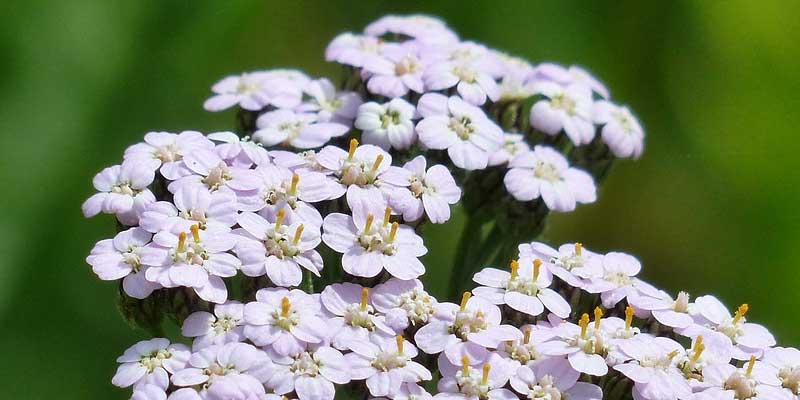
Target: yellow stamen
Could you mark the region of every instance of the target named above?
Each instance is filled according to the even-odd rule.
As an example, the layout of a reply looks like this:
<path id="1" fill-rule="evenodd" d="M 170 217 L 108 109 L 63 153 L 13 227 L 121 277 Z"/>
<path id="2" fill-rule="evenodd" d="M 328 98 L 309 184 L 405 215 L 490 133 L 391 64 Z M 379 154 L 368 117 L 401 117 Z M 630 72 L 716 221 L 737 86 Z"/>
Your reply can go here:
<path id="1" fill-rule="evenodd" d="M 404 351 L 403 349 L 404 339 L 402 335 L 397 335 L 396 338 L 396 342 L 399 355 L 400 353 L 401 355 Z"/>
<path id="2" fill-rule="evenodd" d="M 393 222 L 392 224 L 388 238 L 389 243 L 390 242 L 393 242 L 395 239 L 397 231 L 399 227 L 399 226 L 398 222 Z"/>
<path id="3" fill-rule="evenodd" d="M 293 245 L 297 245 L 300 242 L 302 234 L 304 230 L 304 226 L 305 225 L 301 224 L 297 227 L 294 237 L 293 241 Z"/>
<path id="4" fill-rule="evenodd" d="M 282 225 L 283 221 L 285 217 L 285 209 L 281 208 L 283 209 L 279 210 L 276 216 L 275 229 L 278 230 Z"/>
<path id="5" fill-rule="evenodd" d="M 594 311 L 594 328 L 599 330 L 601 322 L 601 319 L 603 315 L 603 311 L 600 307 L 596 307 Z"/>
<path id="6" fill-rule="evenodd" d="M 733 319 L 733 324 L 737 323 L 746 315 L 749 310 L 749 305 L 747 304 L 743 304 L 738 307 L 738 308 Z"/>
<path id="7" fill-rule="evenodd" d="M 355 152 L 359 144 L 358 140 L 354 138 L 350 140 L 349 146 L 348 157 L 348 161 L 352 161 Z"/>
<path id="8" fill-rule="evenodd" d="M 383 224 L 384 226 L 388 224 L 390 220 L 391 216 L 392 208 L 387 206 L 385 209 L 383 221 Z"/>
<path id="9" fill-rule="evenodd" d="M 537 280 L 540 273 L 542 262 L 540 259 L 535 259 L 533 262 L 533 280 L 535 281 Z"/>
<path id="10" fill-rule="evenodd" d="M 460 309 L 461 311 L 465 311 L 467 304 L 467 303 L 471 296 L 472 296 L 470 292 L 469 293 L 468 291 L 463 293 L 460 305 Z"/>
<path id="11" fill-rule="evenodd" d="M 705 349 L 705 346 L 703 342 L 703 337 L 699 335 L 693 347 L 693 354 L 691 358 L 691 361 L 695 363 L 698 361 L 702 354 Z"/>
<path id="12" fill-rule="evenodd" d="M 667 354 L 668 359 L 671 360 L 679 354 L 679 352 L 678 350 L 674 350 Z"/>
<path id="13" fill-rule="evenodd" d="M 384 158 L 385 157 L 381 154 L 379 154 L 376 158 L 373 164 L 371 169 L 374 174 L 378 169 Z"/>
<path id="14" fill-rule="evenodd" d="M 523 342 L 524 344 L 528 344 L 529 343 L 532 330 L 529 326 L 528 328 L 525 329 L 524 334 Z"/>
<path id="15" fill-rule="evenodd" d="M 583 313 L 579 321 L 579 325 L 581 328 L 581 337 L 585 339 L 587 332 L 587 328 L 589 324 L 590 320 L 588 313 Z"/>
<path id="16" fill-rule="evenodd" d="M 190 226 L 190 231 L 191 231 L 193 239 L 196 243 L 199 243 L 201 239 L 200 238 L 199 231 L 199 227 L 197 224 Z"/>
<path id="17" fill-rule="evenodd" d="M 361 297 L 360 308 L 361 306 L 361 311 L 366 311 L 367 309 L 368 300 L 369 296 L 369 289 L 365 287 L 366 288 L 362 288 Z"/>
<path id="18" fill-rule="evenodd" d="M 626 315 L 625 322 L 625 330 L 629 330 L 631 328 L 634 314 L 634 310 L 631 306 L 627 306 L 625 312 L 625 317 Z"/>
<path id="19" fill-rule="evenodd" d="M 575 255 L 580 256 L 581 256 L 582 252 L 582 243 L 575 243 L 574 246 L 574 251 Z"/>
<path id="20" fill-rule="evenodd" d="M 285 318 L 289 316 L 290 310 L 290 302 L 288 298 L 289 297 L 283 297 L 281 301 L 281 316 Z"/>
<path id="21" fill-rule="evenodd" d="M 367 217 L 364 229 L 365 234 L 370 232 L 372 223 L 373 223 L 374 217 L 372 214 L 368 214 Z"/>
<path id="22" fill-rule="evenodd" d="M 492 366 L 488 363 L 487 363 L 483 365 L 482 372 L 483 372 L 481 382 L 482 385 L 487 385 L 488 383 L 489 375 L 491 367 Z"/>
<path id="23" fill-rule="evenodd" d="M 300 177 L 298 174 L 294 174 L 291 181 L 291 186 L 289 192 L 291 194 L 295 194 L 299 181 Z"/>
<path id="24" fill-rule="evenodd" d="M 513 280 L 518 276 L 518 272 L 519 264 L 517 260 L 512 260 L 510 263 L 511 274 L 511 278 L 509 279 Z"/>
<path id="25" fill-rule="evenodd" d="M 185 244 L 187 236 L 185 232 L 181 232 L 178 237 L 179 239 L 177 248 L 177 252 L 183 252 L 185 247 Z"/>
<path id="26" fill-rule="evenodd" d="M 462 359 L 462 376 L 467 377 L 465 376 L 469 376 L 469 360 L 468 356 L 463 356 Z"/>
<path id="27" fill-rule="evenodd" d="M 756 356 L 755 355 L 751 355 L 749 360 L 746 372 L 746 376 L 749 377 L 750 377 L 753 371 L 756 360 Z"/>

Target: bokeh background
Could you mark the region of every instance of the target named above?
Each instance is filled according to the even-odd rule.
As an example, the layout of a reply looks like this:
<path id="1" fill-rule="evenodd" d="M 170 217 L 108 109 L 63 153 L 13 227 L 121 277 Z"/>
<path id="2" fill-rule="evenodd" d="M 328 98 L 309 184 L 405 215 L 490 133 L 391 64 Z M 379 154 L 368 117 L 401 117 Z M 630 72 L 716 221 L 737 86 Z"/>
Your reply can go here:
<path id="1" fill-rule="evenodd" d="M 110 386 L 116 356 L 145 333 L 131 329 L 121 320 L 114 305 L 115 285 L 97 280 L 83 259 L 94 243 L 114 232 L 111 217 L 83 220 L 79 205 L 91 192 L 90 178 L 103 167 L 118 162 L 125 147 L 150 130 L 222 130 L 232 126 L 233 114 L 208 114 L 201 107 L 211 84 L 224 75 L 258 68 L 299 67 L 311 74 L 339 77 L 338 67 L 323 63 L 323 47 L 337 32 L 356 30 L 387 12 L 423 12 L 442 16 L 461 35 L 530 59 L 584 65 L 607 83 L 615 100 L 631 105 L 648 131 L 645 156 L 637 162 L 618 162 L 602 189 L 598 202 L 552 220 L 546 239 L 555 243 L 578 240 L 595 250 L 621 249 L 638 255 L 645 265 L 644 277 L 670 290 L 717 294 L 732 307 L 746 301 L 751 304 L 751 319 L 768 325 L 784 345 L 800 345 L 798 322 L 800 274 L 800 173 L 798 169 L 800 110 L 800 40 L 800 2 L 629 1 L 555 2 L 509 1 L 370 2 L 252 1 L 205 2 L 185 1 L 4 1 L 0 7 L 0 205 L 0 386 L 8 399 L 123 399 L 128 392 Z M 457 222 L 429 232 L 428 283 L 436 295 L 444 292 Z"/>

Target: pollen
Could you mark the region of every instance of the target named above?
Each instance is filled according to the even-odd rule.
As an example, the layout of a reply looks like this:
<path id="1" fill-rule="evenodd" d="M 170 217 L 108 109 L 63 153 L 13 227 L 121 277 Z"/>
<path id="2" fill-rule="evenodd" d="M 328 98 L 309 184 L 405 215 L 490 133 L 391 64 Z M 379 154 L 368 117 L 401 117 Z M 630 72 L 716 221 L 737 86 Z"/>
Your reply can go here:
<path id="1" fill-rule="evenodd" d="M 286 214 L 285 209 L 281 208 L 283 209 L 279 210 L 276 216 L 275 228 L 276 230 L 281 227 Z"/>
<path id="2" fill-rule="evenodd" d="M 201 239 L 200 240 L 199 230 L 199 226 L 196 224 L 195 224 L 190 227 L 190 230 L 192 234 L 193 240 L 197 243 L 199 243 Z"/>
<path id="3" fill-rule="evenodd" d="M 602 316 L 603 318 L 603 311 L 600 307 L 596 307 L 594 311 L 594 326 L 595 330 L 600 328 L 601 320 Z"/>
<path id="4" fill-rule="evenodd" d="M 462 376 L 466 377 L 469 376 L 469 357 L 465 355 L 465 356 L 462 357 Z"/>
<path id="5" fill-rule="evenodd" d="M 575 255 L 580 256 L 581 256 L 582 252 L 582 243 L 575 243 L 574 246 L 574 251 Z"/>
<path id="6" fill-rule="evenodd" d="M 517 260 L 512 260 L 510 263 L 511 276 L 510 280 L 514 280 L 518 275 L 519 264 Z"/>
<path id="7" fill-rule="evenodd" d="M 178 241 L 177 252 L 183 252 L 185 248 L 185 243 L 187 238 L 187 234 L 185 232 L 181 232 L 178 237 L 179 239 Z"/>
<path id="8" fill-rule="evenodd" d="M 347 160 L 351 162 L 353 158 L 356 150 L 359 144 L 358 140 L 354 138 L 350 141 L 349 145 L 348 156 Z"/>
<path id="9" fill-rule="evenodd" d="M 542 261 L 539 259 L 535 259 L 533 262 L 533 279 L 535 282 L 538 278 L 540 274 L 541 264 L 542 266 Z"/>
<path id="10" fill-rule="evenodd" d="M 392 224 L 388 238 L 389 243 L 390 242 L 393 242 L 395 239 L 399 225 L 397 222 L 393 222 Z"/>
<path id="11" fill-rule="evenodd" d="M 590 320 L 588 313 L 583 313 L 579 321 L 579 325 L 581 329 L 580 337 L 585 338 L 587 333 L 587 330 Z"/>
<path id="12" fill-rule="evenodd" d="M 693 347 L 693 354 L 691 358 L 691 361 L 696 363 L 700 358 L 705 349 L 705 346 L 703 342 L 703 337 L 699 335 Z"/>
<path id="13" fill-rule="evenodd" d="M 396 342 L 397 346 L 398 354 L 403 354 L 404 352 L 403 347 L 404 343 L 404 339 L 402 335 L 397 335 L 396 338 Z"/>
<path id="14" fill-rule="evenodd" d="M 482 374 L 481 385 L 486 385 L 488 384 L 489 374 L 491 369 L 491 365 L 489 363 L 485 363 L 487 364 L 484 364 L 482 370 Z"/>
<path id="15" fill-rule="evenodd" d="M 361 299 L 360 303 L 361 311 L 367 311 L 367 308 L 369 296 L 369 289 L 365 287 L 366 288 L 362 288 L 361 295 Z"/>
<path id="16" fill-rule="evenodd" d="M 301 224 L 297 227 L 293 240 L 293 245 L 297 245 L 300 241 L 304 230 L 304 226 L 305 225 Z"/>
<path id="17" fill-rule="evenodd" d="M 746 315 L 749 310 L 749 305 L 745 303 L 745 304 L 740 305 L 737 310 L 733 319 L 733 323 L 735 324 L 739 322 Z"/>
<path id="18" fill-rule="evenodd" d="M 291 304 L 290 303 L 290 299 L 289 301 L 288 297 L 283 297 L 281 301 L 281 316 L 285 318 L 289 317 Z"/>
<path id="19" fill-rule="evenodd" d="M 460 309 L 461 311 L 465 311 L 466 309 L 467 303 L 471 296 L 472 296 L 470 292 L 468 291 L 463 293 L 460 305 Z"/>
<path id="20" fill-rule="evenodd" d="M 295 194 L 296 192 L 300 177 L 297 173 L 292 176 L 291 184 L 289 192 L 291 194 Z"/>
<path id="21" fill-rule="evenodd" d="M 381 154 L 379 154 L 376 158 L 373 164 L 371 169 L 372 173 L 375 173 L 377 171 L 381 164 L 384 159 L 384 156 Z"/>
<path id="22" fill-rule="evenodd" d="M 634 314 L 634 310 L 631 306 L 627 306 L 625 310 L 625 330 L 629 330 L 631 328 Z"/>
<path id="23" fill-rule="evenodd" d="M 390 220 L 391 216 L 392 208 L 387 206 L 385 209 L 383 221 L 383 224 L 384 226 L 388 224 Z"/>

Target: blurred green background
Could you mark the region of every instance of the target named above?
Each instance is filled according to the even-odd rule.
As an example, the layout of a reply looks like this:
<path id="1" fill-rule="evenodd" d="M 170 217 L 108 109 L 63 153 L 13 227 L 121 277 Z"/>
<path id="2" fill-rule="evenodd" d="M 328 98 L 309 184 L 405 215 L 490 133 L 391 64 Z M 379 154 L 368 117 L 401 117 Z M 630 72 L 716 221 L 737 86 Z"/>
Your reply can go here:
<path id="1" fill-rule="evenodd" d="M 211 84 L 224 75 L 259 68 L 295 66 L 315 75 L 339 76 L 339 68 L 323 62 L 323 47 L 337 32 L 358 29 L 387 12 L 424 12 L 441 16 L 463 36 L 532 59 L 584 65 L 608 84 L 614 99 L 632 106 L 648 133 L 645 157 L 639 161 L 617 163 L 596 204 L 553 218 L 546 238 L 554 243 L 578 240 L 595 250 L 623 249 L 639 256 L 645 266 L 644 277 L 669 290 L 717 294 L 731 307 L 745 301 L 751 304 L 751 319 L 768 325 L 784 345 L 800 345 L 796 316 L 800 305 L 798 260 L 800 236 L 800 173 L 797 168 L 800 85 L 799 2 L 660 2 L 621 1 L 599 2 L 464 1 L 416 2 L 310 2 L 80 1 L 5 1 L 0 7 L 0 153 L 1 212 L 0 225 L 0 382 L 5 398 L 46 399 L 124 399 L 128 392 L 110 386 L 117 355 L 145 334 L 130 329 L 119 317 L 114 304 L 115 284 L 98 281 L 83 260 L 95 241 L 113 234 L 111 217 L 83 220 L 79 205 L 91 192 L 90 178 L 103 167 L 119 162 L 124 148 L 150 130 L 221 130 L 232 126 L 233 114 L 208 114 L 201 107 Z M 458 222 L 431 232 L 428 282 L 434 294 L 441 294 L 449 276 L 450 230 L 460 228 Z"/>

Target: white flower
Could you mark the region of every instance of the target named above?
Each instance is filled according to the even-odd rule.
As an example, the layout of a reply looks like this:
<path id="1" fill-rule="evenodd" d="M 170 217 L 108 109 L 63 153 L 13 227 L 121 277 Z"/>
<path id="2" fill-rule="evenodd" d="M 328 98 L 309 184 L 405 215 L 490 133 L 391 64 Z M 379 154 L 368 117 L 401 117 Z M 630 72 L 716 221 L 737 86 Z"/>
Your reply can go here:
<path id="1" fill-rule="evenodd" d="M 295 355 L 288 357 L 272 356 L 276 367 L 274 373 L 264 385 L 280 396 L 295 391 L 299 400 L 332 400 L 336 394 L 334 384 L 346 384 L 351 380 L 350 367 L 342 354 L 337 350 L 327 346 L 312 346 Z"/>
<path id="2" fill-rule="evenodd" d="M 326 78 L 310 81 L 304 90 L 311 97 L 311 101 L 300 105 L 297 110 L 317 112 L 319 122 L 330 122 L 350 126 L 356 117 L 358 108 L 362 103 L 360 96 L 354 92 L 337 92 L 334 85 Z"/>
<path id="3" fill-rule="evenodd" d="M 191 314 L 185 319 L 181 329 L 181 334 L 186 337 L 194 337 L 192 349 L 197 350 L 214 345 L 243 341 L 244 337 L 243 330 L 243 312 L 244 306 L 240 302 L 234 301 L 229 301 L 223 304 L 214 305 L 213 313 L 202 311 L 195 312 Z"/>
<path id="4" fill-rule="evenodd" d="M 257 111 L 269 105 L 273 105 L 279 108 L 290 108 L 299 104 L 302 96 L 301 87 L 291 80 L 276 74 L 272 71 L 260 71 L 251 73 L 246 73 L 239 76 L 227 76 L 212 86 L 212 91 L 216 94 L 204 102 L 204 108 L 209 111 L 221 111 L 238 104 L 243 109 L 251 111 Z"/>
<path id="5" fill-rule="evenodd" d="M 422 284 L 418 279 L 408 280 L 402 280 L 395 278 L 390 278 L 389 280 L 376 286 L 372 292 L 372 302 L 377 311 L 387 314 L 401 309 L 407 319 L 406 323 L 415 326 L 421 326 L 428 322 L 433 315 L 437 304 L 437 300 L 425 291 Z"/>
<path id="6" fill-rule="evenodd" d="M 604 99 L 608 99 L 610 95 L 608 89 L 598 80 L 588 72 L 582 68 L 574 65 L 568 68 L 552 63 L 543 63 L 536 66 L 531 78 L 534 82 L 547 81 L 551 81 L 566 86 L 573 84 L 586 87 Z"/>
<path id="7" fill-rule="evenodd" d="M 354 351 L 344 356 L 351 368 L 351 377 L 358 380 L 365 379 L 368 388 L 372 396 L 391 396 L 399 391 L 403 383 L 414 383 L 424 380 L 432 379 L 431 372 L 422 365 L 412 360 L 418 353 L 416 347 L 400 335 L 393 338 L 375 338 L 373 342 L 357 339 L 350 343 L 350 348 Z"/>
<path id="8" fill-rule="evenodd" d="M 603 256 L 587 249 L 580 243 L 570 243 L 561 245 L 557 250 L 552 248 L 546 244 L 539 242 L 532 242 L 532 243 L 519 245 L 519 258 L 533 259 L 538 258 L 544 261 L 544 265 L 556 276 L 572 287 L 579 288 L 583 288 L 585 284 L 584 278 L 588 278 L 602 270 L 602 262 Z"/>
<path id="9" fill-rule="evenodd" d="M 407 149 L 416 141 L 417 137 L 412 120 L 415 115 L 415 107 L 401 98 L 395 98 L 387 103 L 381 104 L 374 102 L 365 103 L 359 107 L 354 126 L 363 131 L 362 137 L 363 143 L 376 145 L 387 151 L 391 148 L 402 150 Z"/>
<path id="10" fill-rule="evenodd" d="M 645 335 L 640 335 L 633 339 L 624 341 L 619 344 L 620 350 L 632 360 L 623 364 L 616 365 L 614 369 L 620 372 L 633 381 L 635 385 L 635 390 L 645 399 L 654 400 L 691 399 L 691 390 L 687 382 L 676 365 L 684 350 L 680 344 L 668 338 Z"/>
<path id="11" fill-rule="evenodd" d="M 191 173 L 182 163 L 183 156 L 196 149 L 214 150 L 214 144 L 200 132 L 192 131 L 185 131 L 178 134 L 166 132 L 149 132 L 144 137 L 144 142 L 135 144 L 125 149 L 124 160 L 149 161 L 153 159 L 157 162 L 147 164 L 160 169 L 160 173 L 167 179 L 174 180 Z"/>
<path id="12" fill-rule="evenodd" d="M 334 61 L 346 65 L 357 67 L 362 67 L 368 59 L 375 57 L 380 57 L 384 45 L 384 41 L 378 38 L 369 36 L 359 35 L 347 32 L 336 36 L 327 47 L 325 53 L 325 59 L 328 61 Z"/>
<path id="13" fill-rule="evenodd" d="M 423 94 L 425 88 L 422 76 L 425 66 L 417 53 L 417 47 L 411 44 L 404 44 L 390 43 L 383 46 L 379 56 L 366 58 L 363 67 L 364 74 L 367 78 L 367 88 L 370 93 L 392 98 L 405 96 L 410 91 Z"/>
<path id="14" fill-rule="evenodd" d="M 219 190 L 230 190 L 234 192 L 252 190 L 257 188 L 259 183 L 258 178 L 251 169 L 230 166 L 215 153 L 208 150 L 195 150 L 184 156 L 184 161 L 187 168 L 191 170 L 193 174 L 185 176 L 170 183 L 167 189 L 172 193 L 176 193 L 184 186 L 196 186 L 203 187 L 213 192 Z"/>
<path id="15" fill-rule="evenodd" d="M 197 224 L 200 229 L 227 231 L 236 223 L 237 207 L 236 197 L 232 192 L 220 191 L 211 192 L 203 186 L 187 185 L 177 190 L 173 197 L 173 203 L 162 201 L 150 204 L 141 215 L 140 226 L 149 232 L 156 233 L 165 230 L 171 231 L 176 229 L 188 231 L 192 225 Z"/>
<path id="16" fill-rule="evenodd" d="M 552 358 L 535 363 L 529 366 L 521 366 L 510 379 L 510 383 L 513 389 L 529 399 L 544 400 L 568 399 L 573 400 L 602 400 L 603 392 L 601 388 L 592 384 L 578 381 L 580 374 L 572 369 L 567 360 L 562 358 Z"/>
<path id="17" fill-rule="evenodd" d="M 442 44 L 456 42 L 458 39 L 455 33 L 452 32 L 442 20 L 431 16 L 419 14 L 414 14 L 410 15 L 389 15 L 382 17 L 368 25 L 364 31 L 371 36 L 379 37 L 390 33 L 407 36 L 428 44 Z"/>
<path id="18" fill-rule="evenodd" d="M 190 357 L 187 367 L 175 373 L 171 379 L 172 383 L 181 387 L 201 385 L 203 391 L 208 390 L 215 384 L 218 379 L 225 376 L 246 374 L 255 378 L 262 382 L 268 379 L 272 371 L 272 362 L 266 353 L 249 344 L 243 343 L 228 343 L 209 347 L 199 350 Z"/>
<path id="19" fill-rule="evenodd" d="M 489 157 L 503 145 L 503 132 L 496 124 L 489 119 L 481 109 L 470 104 L 456 96 L 449 98 L 443 95 L 435 93 L 429 93 L 422 96 L 418 103 L 418 111 L 423 118 L 417 125 L 417 130 L 421 142 L 430 149 L 447 150 L 450 158 L 456 166 L 469 170 L 482 169 L 487 166 Z"/>
<path id="20" fill-rule="evenodd" d="M 253 134 L 253 140 L 266 146 L 272 146 L 279 145 L 305 149 L 321 147 L 332 138 L 343 135 L 349 131 L 348 126 L 339 123 L 319 121 L 318 116 L 312 113 L 298 113 L 285 109 L 280 109 L 262 114 L 256 121 L 257 130 Z"/>
<path id="21" fill-rule="evenodd" d="M 519 398 L 508 389 L 503 388 L 509 380 L 509 376 L 515 371 L 511 370 L 511 365 L 495 353 L 492 353 L 485 362 L 475 365 L 468 356 L 464 356 L 458 364 L 461 368 L 450 365 L 446 370 L 441 371 L 443 378 L 438 382 L 437 387 L 439 393 L 435 395 L 433 399 L 448 400 L 511 400 Z"/>
<path id="22" fill-rule="evenodd" d="M 392 161 L 391 155 L 377 146 L 369 145 L 359 146 L 357 139 L 351 139 L 348 151 L 335 146 L 326 146 L 316 156 L 316 160 L 322 167 L 332 172 L 333 178 L 338 182 L 338 189 L 333 189 L 330 199 L 335 199 L 346 193 L 348 206 L 352 209 L 358 208 L 360 204 L 367 202 L 379 202 L 389 196 L 382 189 L 381 175 L 388 169 Z"/>
<path id="23" fill-rule="evenodd" d="M 594 103 L 594 121 L 603 126 L 601 130 L 601 136 L 603 140 L 608 146 L 616 157 L 627 158 L 639 158 L 643 152 L 644 142 L 644 131 L 636 118 L 627 107 L 616 105 L 607 101 L 599 101 Z"/>
<path id="24" fill-rule="evenodd" d="M 589 279 L 584 288 L 587 292 L 595 294 L 600 292 L 603 306 L 608 309 L 613 308 L 618 303 L 629 296 L 648 295 L 652 297 L 660 297 L 659 291 L 645 282 L 635 277 L 641 270 L 641 264 L 634 256 L 619 252 L 610 252 L 603 256 L 601 267 L 595 266 L 596 270 L 587 274 Z"/>
<path id="25" fill-rule="evenodd" d="M 113 385 L 121 387 L 128 387 L 132 385 L 139 387 L 147 384 L 151 384 L 166 390 L 169 385 L 169 374 L 173 374 L 184 368 L 190 356 L 190 350 L 183 344 L 170 344 L 169 340 L 162 338 L 155 338 L 139 342 L 127 349 L 122 356 L 117 358 L 117 362 L 121 363 L 112 379 Z"/>
<path id="26" fill-rule="evenodd" d="M 565 157 L 550 147 L 537 145 L 532 151 L 521 153 L 509 162 L 510 169 L 504 177 L 505 187 L 514 198 L 520 201 L 530 201 L 541 197 L 549 209 L 556 211 L 565 212 L 574 210 L 577 203 L 591 203 L 596 201 L 596 188 L 593 178 L 584 171 L 570 167 Z"/>
<path id="27" fill-rule="evenodd" d="M 544 95 L 547 99 L 537 101 L 531 109 L 530 116 L 531 126 L 547 134 L 553 136 L 563 130 L 572 142 L 577 146 L 590 143 L 595 136 L 595 129 L 592 120 L 592 101 L 590 89 L 586 86 L 574 85 L 566 87 L 550 82 L 542 82 L 535 86 L 537 93 Z"/>
<path id="28" fill-rule="evenodd" d="M 139 216 L 144 210 L 148 204 L 155 202 L 155 197 L 148 187 L 154 181 L 154 171 L 157 167 L 158 162 L 154 160 L 144 161 L 130 160 L 114 166 L 106 168 L 95 176 L 93 180 L 93 185 L 98 192 L 85 201 L 82 206 L 82 210 L 85 217 L 93 217 L 101 212 L 109 214 L 116 214 L 118 220 L 123 224 L 129 226 L 134 226 L 138 224 Z"/>
<path id="29" fill-rule="evenodd" d="M 490 73 L 490 68 L 484 64 L 483 60 L 471 61 L 458 60 L 454 61 L 435 63 L 426 69 L 424 76 L 426 87 L 430 90 L 443 90 L 455 86 L 459 95 L 468 103 L 478 106 L 482 105 L 486 102 L 487 98 L 493 102 L 499 99 L 500 93 L 496 82 Z"/>
<path id="30" fill-rule="evenodd" d="M 152 235 L 143 229 L 137 227 L 120 232 L 112 239 L 102 240 L 95 245 L 86 260 L 100 279 L 105 280 L 114 280 L 123 279 L 122 285 L 126 294 L 134 298 L 141 299 L 148 297 L 155 290 L 161 287 L 157 284 L 145 280 L 145 272 L 146 266 L 142 266 L 141 257 L 142 249 L 151 241 Z"/>
<path id="31" fill-rule="evenodd" d="M 271 163 L 270 156 L 266 149 L 261 145 L 252 141 L 249 135 L 241 138 L 232 132 L 216 132 L 208 135 L 208 138 L 221 143 L 214 146 L 214 151 L 227 163 L 232 166 L 243 168 L 249 168 L 252 166 L 267 165 Z"/>
<path id="32" fill-rule="evenodd" d="M 346 282 L 332 284 L 326 287 L 320 295 L 321 301 L 326 310 L 334 316 L 329 320 L 330 334 L 332 345 L 341 350 L 349 349 L 352 340 L 368 340 L 374 336 L 382 336 L 391 337 L 396 333 L 385 323 L 383 315 L 377 315 L 374 307 L 370 304 L 369 289 L 353 283 Z"/>
<path id="33" fill-rule="evenodd" d="M 488 166 L 495 166 L 505 164 L 509 162 L 519 154 L 530 151 L 530 147 L 524 140 L 524 136 L 516 133 L 504 133 L 504 142 L 503 146 L 489 156 Z"/>
<path id="34" fill-rule="evenodd" d="M 421 155 L 404 164 L 402 168 L 392 166 L 383 174 L 381 179 L 387 183 L 399 188 L 391 192 L 389 202 L 393 208 L 402 213 L 404 221 L 416 221 L 426 214 L 429 221 L 436 224 L 444 223 L 450 219 L 450 205 L 457 203 L 461 197 L 461 190 L 457 185 L 450 171 L 443 165 L 435 165 L 426 170 L 426 158 Z"/>

